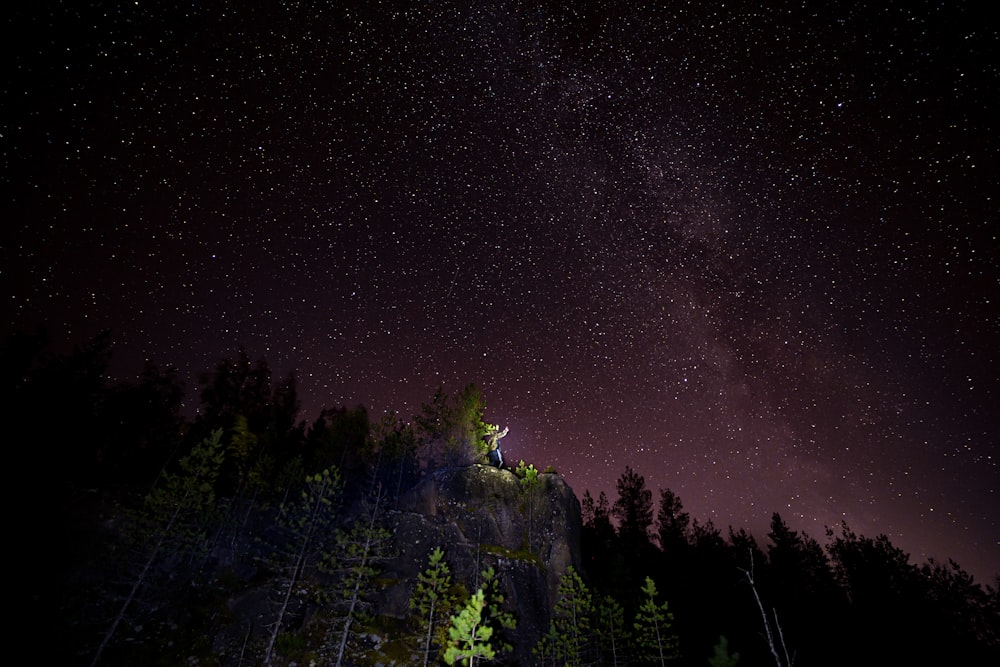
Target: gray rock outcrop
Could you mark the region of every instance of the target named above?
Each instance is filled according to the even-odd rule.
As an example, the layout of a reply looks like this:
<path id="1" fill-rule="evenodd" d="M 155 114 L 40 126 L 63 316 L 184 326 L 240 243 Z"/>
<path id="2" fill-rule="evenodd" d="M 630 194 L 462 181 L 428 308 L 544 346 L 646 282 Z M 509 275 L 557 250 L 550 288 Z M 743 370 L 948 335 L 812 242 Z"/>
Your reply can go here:
<path id="1" fill-rule="evenodd" d="M 408 602 L 419 573 L 426 569 L 430 552 L 437 547 L 443 548 L 454 582 L 463 584 L 471 592 L 477 589 L 482 570 L 491 565 L 496 571 L 502 591 L 516 616 L 518 625 L 512 640 L 516 664 L 531 664 L 531 650 L 548 626 L 550 610 L 555 602 L 561 577 L 571 565 L 580 572 L 580 504 L 569 485 L 557 474 L 540 474 L 532 490 L 510 471 L 484 465 L 435 470 L 399 499 L 395 509 L 387 516 L 397 556 L 384 564 L 383 579 L 394 583 L 384 590 L 379 606 L 379 613 L 404 618 L 408 612 Z"/>

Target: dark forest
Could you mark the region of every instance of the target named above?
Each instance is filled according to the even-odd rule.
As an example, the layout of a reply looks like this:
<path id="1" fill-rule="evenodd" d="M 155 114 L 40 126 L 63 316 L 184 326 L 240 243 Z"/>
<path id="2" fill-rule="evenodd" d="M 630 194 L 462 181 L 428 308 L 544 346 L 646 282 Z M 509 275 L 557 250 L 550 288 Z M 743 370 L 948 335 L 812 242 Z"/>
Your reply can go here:
<path id="1" fill-rule="evenodd" d="M 485 584 L 477 591 L 449 584 L 447 563 L 437 554 L 413 588 L 412 619 L 385 619 L 365 604 L 379 587 L 377 557 L 345 569 L 359 544 L 373 545 L 387 538 L 372 507 L 387 506 L 436 468 L 484 464 L 485 398 L 473 382 L 452 394 L 440 388 L 417 415 L 370 416 L 364 406 L 331 406 L 309 420 L 300 416 L 295 377 L 274 378 L 267 362 L 242 350 L 202 374 L 195 419 L 182 417 L 185 390 L 175 370 L 149 362 L 133 382 L 109 380 L 113 344 L 109 333 L 57 354 L 43 333 L 24 333 L 5 340 L 0 357 L 7 425 L 22 424 L 22 435 L 7 442 L 22 462 L 13 468 L 32 477 L 17 493 L 28 512 L 16 513 L 16 568 L 32 582 L 26 605 L 16 607 L 31 624 L 34 657 L 57 664 L 106 665 L 409 664 L 415 654 L 423 664 L 515 664 L 502 639 L 517 627 L 516 609 Z M 537 665 L 687 665 L 998 664 L 1000 658 L 1000 579 L 978 583 L 955 561 L 914 563 L 884 535 L 862 536 L 843 523 L 816 537 L 791 529 L 777 511 L 765 536 L 691 517 L 672 490 L 648 488 L 641 471 L 626 467 L 618 480 L 616 498 L 579 489 L 581 571 L 567 571 L 533 655 Z M 298 600 L 262 642 L 246 641 L 237 660 L 222 659 L 207 638 L 225 615 L 226 601 L 248 581 L 239 567 L 217 568 L 204 553 L 231 544 L 252 553 L 257 572 L 286 573 L 280 561 L 307 525 L 318 530 L 317 509 L 330 506 L 333 541 L 321 550 L 316 579 L 306 579 L 303 558 L 293 568 L 309 605 Z M 505 462 L 526 489 L 541 471 L 559 474 L 543 461 Z M 316 511 L 306 516 L 291 510 L 298 498 L 314 498 Z M 252 530 L 268 539 L 250 548 L 244 534 Z M 375 646 L 363 640 L 378 634 L 385 638 Z"/>

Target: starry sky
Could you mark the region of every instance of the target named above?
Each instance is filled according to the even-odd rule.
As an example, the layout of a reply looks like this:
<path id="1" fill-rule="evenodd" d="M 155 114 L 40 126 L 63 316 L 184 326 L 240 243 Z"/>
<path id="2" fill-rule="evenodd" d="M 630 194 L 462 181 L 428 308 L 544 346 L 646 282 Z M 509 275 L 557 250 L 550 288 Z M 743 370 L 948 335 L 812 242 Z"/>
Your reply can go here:
<path id="1" fill-rule="evenodd" d="M 440 385 L 452 395 L 471 382 L 483 389 L 487 421 L 509 426 L 504 456 L 558 469 L 577 493 L 617 495 L 615 484 L 627 465 L 642 473 L 650 490 L 673 489 L 695 520 L 751 530 L 763 544 L 772 512 L 825 544 L 824 528 L 842 522 L 869 538 L 884 533 L 916 563 L 953 558 L 985 584 L 1000 572 L 998 176 L 998 29 L 968 1 L 927 1 L 718 3 L 710 2 L 138 2 L 123 3 L 20 3 L 6 12 L 1 145 L 5 221 L 0 239 L 4 334 L 46 324 L 56 341 L 70 347 L 105 329 L 112 331 L 117 378 L 135 379 L 145 359 L 177 367 L 186 383 L 188 415 L 198 409 L 198 375 L 243 348 L 298 381 L 303 419 L 313 421 L 323 407 L 364 405 L 374 417 L 392 410 L 409 419 Z"/>

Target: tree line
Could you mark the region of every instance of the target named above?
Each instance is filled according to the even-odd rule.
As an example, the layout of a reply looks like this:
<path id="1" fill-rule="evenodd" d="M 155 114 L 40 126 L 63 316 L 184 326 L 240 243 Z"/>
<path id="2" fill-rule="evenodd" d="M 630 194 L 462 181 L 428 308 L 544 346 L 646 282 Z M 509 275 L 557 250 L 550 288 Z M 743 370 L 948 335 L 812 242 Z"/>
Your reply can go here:
<path id="1" fill-rule="evenodd" d="M 449 396 L 441 387 L 411 420 L 393 413 L 373 420 L 363 406 L 326 408 L 311 422 L 301 420 L 294 374 L 276 381 L 264 359 L 253 361 L 243 348 L 200 377 L 200 410 L 190 423 L 182 417 L 184 389 L 175 370 L 147 363 L 135 381 L 110 383 L 111 337 L 105 333 L 64 354 L 52 354 L 43 334 L 18 334 L 6 340 L 0 353 L 7 424 L 28 424 L 13 447 L 17 469 L 39 471 L 39 481 L 20 492 L 26 510 L 15 528 L 29 545 L 18 567 L 34 582 L 24 611 L 29 617 L 50 619 L 51 632 L 66 638 L 55 657 L 69 664 L 175 664 L 198 655 L 198 664 L 357 664 L 418 656 L 423 664 L 509 664 L 517 620 L 497 584 L 497 573 L 486 567 L 471 586 L 451 580 L 446 545 L 436 546 L 410 594 L 410 618 L 395 623 L 379 618 L 372 604 L 382 562 L 392 555 L 383 515 L 429 470 L 484 461 L 485 399 L 474 383 Z M 743 529 L 722 530 L 691 518 L 670 489 L 650 490 L 639 472 L 627 467 L 617 482 L 617 497 L 582 495 L 581 569 L 567 572 L 534 653 L 537 665 L 818 665 L 847 663 L 993 661 L 1000 653 L 999 582 L 983 587 L 954 562 L 915 564 L 885 536 L 858 536 L 846 524 L 828 529 L 826 546 L 774 516 L 764 545 Z M 221 604 L 262 572 L 269 578 L 261 593 L 272 612 L 261 627 L 233 628 L 224 647 L 208 643 L 221 623 Z M 522 461 L 516 470 L 529 512 L 538 470 Z"/>
<path id="2" fill-rule="evenodd" d="M 855 533 L 846 523 L 826 529 L 826 546 L 808 534 L 791 529 L 780 515 L 774 512 L 764 544 L 744 529 L 729 528 L 725 534 L 710 521 L 702 523 L 687 514 L 679 497 L 667 487 L 654 494 L 639 472 L 627 467 L 617 481 L 617 498 L 612 501 L 602 492 L 595 499 L 587 490 L 581 500 L 583 521 L 582 548 L 590 586 L 600 596 L 609 596 L 623 607 L 626 618 L 635 616 L 647 601 L 638 592 L 647 576 L 667 596 L 674 621 L 676 664 L 723 665 L 738 664 L 776 665 L 909 664 L 970 664 L 995 661 L 1000 652 L 1000 577 L 984 587 L 952 560 L 916 564 L 885 535 L 869 537 Z M 620 664 L 592 652 L 578 664 Z"/>

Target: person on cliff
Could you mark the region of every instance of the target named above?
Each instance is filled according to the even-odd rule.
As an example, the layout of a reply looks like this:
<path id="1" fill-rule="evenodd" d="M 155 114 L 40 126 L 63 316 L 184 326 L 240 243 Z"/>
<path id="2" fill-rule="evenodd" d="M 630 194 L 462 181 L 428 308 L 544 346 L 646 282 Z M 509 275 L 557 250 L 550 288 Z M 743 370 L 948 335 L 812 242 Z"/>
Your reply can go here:
<path id="1" fill-rule="evenodd" d="M 503 459 L 499 441 L 509 432 L 509 427 L 505 427 L 503 431 L 499 431 L 499 427 L 495 425 L 489 425 L 486 436 L 488 445 L 488 460 L 489 464 L 501 469 L 503 465 Z"/>

